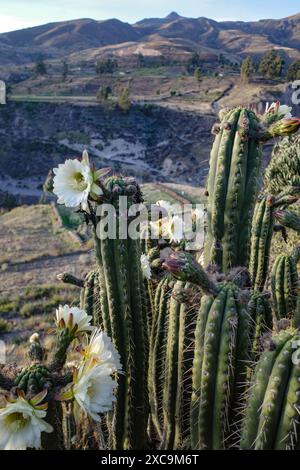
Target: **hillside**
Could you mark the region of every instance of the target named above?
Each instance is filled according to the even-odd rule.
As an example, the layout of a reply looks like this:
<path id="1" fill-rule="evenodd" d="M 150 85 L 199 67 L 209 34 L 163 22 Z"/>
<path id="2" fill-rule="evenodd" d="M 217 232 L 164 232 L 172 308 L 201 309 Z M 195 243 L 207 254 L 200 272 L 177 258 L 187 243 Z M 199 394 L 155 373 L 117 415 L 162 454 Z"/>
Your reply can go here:
<path id="1" fill-rule="evenodd" d="M 300 35 L 300 14 L 278 20 L 263 20 L 255 22 L 219 22 L 206 18 L 185 18 L 173 12 L 165 18 L 144 19 L 132 25 L 115 19 L 100 21 L 89 19 L 81 19 L 48 24 L 31 28 L 0 34 L 0 65 L 8 64 L 13 65 L 29 63 L 40 54 L 49 59 L 65 57 L 74 52 L 132 42 L 145 48 L 148 43 L 149 49 L 153 51 L 153 56 L 158 54 L 164 55 L 168 52 L 164 46 L 164 41 L 189 53 L 192 49 L 202 51 L 204 47 L 219 55 L 220 51 L 224 54 L 234 55 L 236 60 L 249 53 L 258 57 L 271 48 L 281 50 L 288 60 L 299 57 Z M 124 51 L 129 48 L 125 44 Z M 133 54 L 139 53 L 133 50 Z"/>

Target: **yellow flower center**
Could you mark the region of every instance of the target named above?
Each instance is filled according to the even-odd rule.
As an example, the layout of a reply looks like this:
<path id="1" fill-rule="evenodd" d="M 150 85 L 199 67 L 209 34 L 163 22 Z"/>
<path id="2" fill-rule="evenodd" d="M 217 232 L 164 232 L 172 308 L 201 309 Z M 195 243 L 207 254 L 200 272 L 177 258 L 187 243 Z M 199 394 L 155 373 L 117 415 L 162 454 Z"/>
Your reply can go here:
<path id="1" fill-rule="evenodd" d="M 74 187 L 79 191 L 84 191 L 87 187 L 88 186 L 84 178 L 83 174 L 79 172 L 76 172 L 73 174 L 74 184 L 75 182 Z"/>
<path id="2" fill-rule="evenodd" d="M 23 414 L 23 413 L 16 412 L 8 415 L 7 415 L 5 420 L 8 426 L 14 430 L 12 431 L 17 431 L 27 426 L 28 422 L 30 421 L 30 417 Z"/>

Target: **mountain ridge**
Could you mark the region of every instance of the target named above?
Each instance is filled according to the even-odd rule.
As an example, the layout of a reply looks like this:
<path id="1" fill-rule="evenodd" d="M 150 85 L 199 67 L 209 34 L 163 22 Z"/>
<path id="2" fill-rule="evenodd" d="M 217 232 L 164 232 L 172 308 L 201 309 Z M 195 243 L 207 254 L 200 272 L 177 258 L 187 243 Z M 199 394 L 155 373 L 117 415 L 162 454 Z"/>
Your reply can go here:
<path id="1" fill-rule="evenodd" d="M 280 19 L 266 19 L 248 22 L 240 21 L 218 21 L 204 17 L 194 18 L 182 17 L 177 12 L 172 12 L 164 18 L 145 18 L 133 24 L 127 23 L 115 18 L 100 21 L 88 18 L 49 23 L 44 25 L 32 27 L 0 34 L 0 65 L 10 61 L 9 55 L 11 51 L 11 64 L 31 62 L 33 53 L 49 58 L 57 58 L 89 49 L 128 43 L 152 43 L 155 37 L 157 42 L 166 40 L 172 43 L 188 41 L 192 44 L 195 51 L 200 47 L 205 47 L 242 57 L 249 54 L 260 56 L 268 50 L 273 48 L 280 49 L 286 57 L 287 61 L 300 57 L 300 13 Z"/>

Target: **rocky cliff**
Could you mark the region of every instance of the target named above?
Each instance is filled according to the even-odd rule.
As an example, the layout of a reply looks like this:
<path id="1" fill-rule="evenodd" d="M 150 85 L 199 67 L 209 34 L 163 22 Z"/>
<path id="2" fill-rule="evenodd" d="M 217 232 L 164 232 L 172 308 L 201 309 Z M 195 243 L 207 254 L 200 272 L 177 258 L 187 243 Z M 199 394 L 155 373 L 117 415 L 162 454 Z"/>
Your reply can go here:
<path id="1" fill-rule="evenodd" d="M 66 157 L 73 158 L 80 155 L 83 149 L 87 148 L 93 161 L 99 166 L 112 167 L 114 170 L 136 175 L 141 181 L 164 181 L 189 182 L 195 184 L 203 183 L 207 170 L 207 161 L 212 140 L 210 131 L 215 119 L 213 115 L 203 115 L 174 110 L 151 105 L 134 106 L 127 114 L 117 109 L 108 110 L 98 105 L 84 106 L 65 104 L 33 103 L 11 103 L 0 108 L 0 136 L 2 144 L 0 150 L 0 178 L 2 189 L 18 194 L 36 195 L 40 194 L 41 186 L 49 169 L 64 161 Z"/>

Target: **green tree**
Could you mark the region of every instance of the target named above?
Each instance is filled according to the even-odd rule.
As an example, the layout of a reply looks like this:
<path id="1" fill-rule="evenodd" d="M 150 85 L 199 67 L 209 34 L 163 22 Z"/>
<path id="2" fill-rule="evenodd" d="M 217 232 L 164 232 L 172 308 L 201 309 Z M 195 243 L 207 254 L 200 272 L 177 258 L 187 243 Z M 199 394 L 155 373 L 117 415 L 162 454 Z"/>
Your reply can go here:
<path id="1" fill-rule="evenodd" d="M 139 53 L 138 56 L 138 66 L 141 67 L 145 67 L 146 63 L 144 55 L 141 53 Z"/>
<path id="2" fill-rule="evenodd" d="M 273 50 L 271 50 L 264 55 L 260 63 L 259 68 L 259 72 L 266 78 L 272 79 L 281 77 L 285 62 L 281 55 L 277 53 Z"/>
<path id="3" fill-rule="evenodd" d="M 47 68 L 45 63 L 43 59 L 41 58 L 36 62 L 35 69 L 35 73 L 37 76 L 42 75 L 46 75 L 47 73 Z"/>
<path id="4" fill-rule="evenodd" d="M 297 60 L 290 64 L 290 65 L 288 69 L 287 77 L 288 81 L 300 80 L 300 60 Z"/>
<path id="5" fill-rule="evenodd" d="M 108 100 L 109 96 L 112 94 L 112 90 L 110 86 L 103 86 L 98 89 L 97 94 L 96 96 L 98 101 L 104 101 Z"/>
<path id="6" fill-rule="evenodd" d="M 188 73 L 193 74 L 197 68 L 200 68 L 201 64 L 201 60 L 199 54 L 196 52 L 195 51 L 189 59 L 187 63 L 186 70 L 187 68 Z"/>
<path id="7" fill-rule="evenodd" d="M 125 111 L 123 112 L 128 112 L 130 109 L 132 105 L 132 102 L 130 98 L 130 92 L 128 87 L 126 87 L 123 89 L 118 101 L 118 104 L 121 110 Z"/>
<path id="8" fill-rule="evenodd" d="M 241 77 L 243 82 L 249 82 L 252 75 L 256 72 L 256 68 L 255 64 L 253 60 L 249 55 L 242 63 L 241 68 Z"/>
<path id="9" fill-rule="evenodd" d="M 115 59 L 107 58 L 109 59 L 105 59 L 97 61 L 96 66 L 96 73 L 100 75 L 103 74 L 111 74 L 115 72 L 118 68 L 118 63 Z"/>
<path id="10" fill-rule="evenodd" d="M 67 62 L 65 61 L 63 61 L 62 66 L 62 80 L 65 81 L 66 81 L 69 71 L 69 67 Z"/>
<path id="11" fill-rule="evenodd" d="M 195 69 L 194 76 L 198 84 L 202 81 L 202 72 L 200 68 L 201 67 L 198 67 Z"/>

